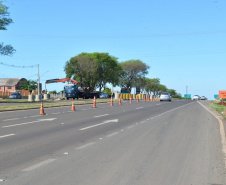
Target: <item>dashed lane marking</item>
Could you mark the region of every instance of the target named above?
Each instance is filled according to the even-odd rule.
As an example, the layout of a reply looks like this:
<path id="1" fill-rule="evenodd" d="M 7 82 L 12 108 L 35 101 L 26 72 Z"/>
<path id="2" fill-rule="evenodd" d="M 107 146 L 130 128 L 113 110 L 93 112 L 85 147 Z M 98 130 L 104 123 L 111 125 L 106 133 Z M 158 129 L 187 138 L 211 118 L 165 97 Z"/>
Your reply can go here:
<path id="1" fill-rule="evenodd" d="M 6 138 L 4 137 L 14 136 L 16 134 L 10 134 L 6 135 L 0 136 L 0 138 Z"/>
<path id="2" fill-rule="evenodd" d="M 56 160 L 57 159 L 49 159 L 45 161 L 44 161 L 29 167 L 22 170 L 23 171 L 27 171 L 25 172 L 31 171 L 38 168 L 48 164 Z"/>

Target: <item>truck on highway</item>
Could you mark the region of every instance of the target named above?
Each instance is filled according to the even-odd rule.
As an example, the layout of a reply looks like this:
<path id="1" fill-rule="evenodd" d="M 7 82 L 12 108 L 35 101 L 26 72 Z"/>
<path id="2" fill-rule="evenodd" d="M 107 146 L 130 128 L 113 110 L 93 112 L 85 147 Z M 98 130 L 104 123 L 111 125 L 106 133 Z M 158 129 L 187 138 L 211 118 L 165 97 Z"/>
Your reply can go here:
<path id="1" fill-rule="evenodd" d="M 101 92 L 95 91 L 90 92 L 87 88 L 79 88 L 76 80 L 73 80 L 69 78 L 65 78 L 63 79 L 54 79 L 46 80 L 45 84 L 54 83 L 63 82 L 67 82 L 69 83 L 64 86 L 65 96 L 65 97 L 68 101 L 71 97 L 73 99 L 78 98 L 76 99 L 81 98 L 85 99 L 94 98 L 94 96 L 99 99 L 100 93 Z"/>

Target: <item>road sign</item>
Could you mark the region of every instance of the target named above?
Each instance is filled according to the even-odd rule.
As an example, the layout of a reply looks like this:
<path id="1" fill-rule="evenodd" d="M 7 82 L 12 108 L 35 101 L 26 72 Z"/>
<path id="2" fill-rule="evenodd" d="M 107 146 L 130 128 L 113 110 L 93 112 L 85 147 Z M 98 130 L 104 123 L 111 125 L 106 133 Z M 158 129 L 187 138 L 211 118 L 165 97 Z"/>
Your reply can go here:
<path id="1" fill-rule="evenodd" d="M 215 99 L 219 98 L 219 94 L 215 94 L 214 97 Z"/>
<path id="2" fill-rule="evenodd" d="M 219 91 L 219 98 L 221 98 L 226 99 L 226 91 Z"/>
<path id="3" fill-rule="evenodd" d="M 191 94 L 184 94 L 184 98 L 191 98 Z"/>

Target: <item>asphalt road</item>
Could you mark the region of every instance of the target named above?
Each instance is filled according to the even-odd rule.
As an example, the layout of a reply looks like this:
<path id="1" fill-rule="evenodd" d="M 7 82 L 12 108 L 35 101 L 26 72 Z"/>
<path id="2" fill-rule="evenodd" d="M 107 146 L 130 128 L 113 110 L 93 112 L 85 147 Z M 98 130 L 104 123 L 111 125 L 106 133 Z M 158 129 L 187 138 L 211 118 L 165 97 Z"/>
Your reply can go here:
<path id="1" fill-rule="evenodd" d="M 0 113 L 0 184 L 15 185 L 47 185 L 51 184 L 76 185 L 189 185 L 215 185 L 226 184 L 225 177 L 225 154 L 222 130 L 219 120 L 207 110 L 199 102 L 185 101 L 159 102 L 138 102 L 123 102 L 122 107 L 117 104 L 112 107 L 108 104 L 97 104 L 97 108 L 92 108 L 92 105 L 84 105 L 76 106 L 76 111 L 70 111 L 70 107 L 62 107 L 45 109 L 46 115 L 39 115 L 39 110 L 31 110 Z"/>

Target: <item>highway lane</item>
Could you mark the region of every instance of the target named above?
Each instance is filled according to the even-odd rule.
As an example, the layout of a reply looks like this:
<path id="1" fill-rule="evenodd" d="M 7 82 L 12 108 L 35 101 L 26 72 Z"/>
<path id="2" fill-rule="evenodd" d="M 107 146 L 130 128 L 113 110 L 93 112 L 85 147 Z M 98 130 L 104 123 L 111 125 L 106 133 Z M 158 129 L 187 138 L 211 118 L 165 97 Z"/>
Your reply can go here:
<path id="1" fill-rule="evenodd" d="M 123 133 L 138 127 L 138 125 L 144 125 L 150 122 L 149 126 L 155 125 L 157 130 L 161 131 L 167 135 L 167 129 L 160 124 L 158 129 L 158 122 L 155 123 L 156 120 L 161 119 L 168 115 L 171 115 L 169 121 L 173 117 L 177 123 L 181 122 L 184 127 L 190 127 L 184 121 L 186 112 L 185 108 L 197 103 L 185 101 L 167 103 L 169 102 L 151 102 L 127 104 L 128 105 L 109 107 L 111 106 L 105 104 L 96 109 L 88 109 L 88 106 L 75 112 L 67 112 L 63 113 L 65 107 L 61 109 L 59 114 L 43 116 L 45 117 L 42 119 L 49 119 L 56 118 L 55 120 L 49 121 L 37 122 L 29 124 L 3 128 L 1 128 L 1 134 L 16 133 L 15 135 L 0 139 L 0 144 L 1 148 L 0 159 L 1 163 L 0 168 L 1 175 L 0 178 L 6 178 L 6 182 L 12 182 L 11 179 L 15 174 L 20 174 L 24 175 L 23 170 L 31 171 L 35 170 L 37 166 L 41 166 L 50 163 L 55 163 L 58 159 L 63 160 L 63 153 L 69 152 L 69 156 L 76 149 L 76 151 L 85 149 L 97 144 L 104 140 L 103 138 L 116 138 Z M 201 119 L 199 114 L 196 114 L 202 109 L 199 105 L 196 111 L 190 108 L 189 119 L 200 125 L 196 121 L 194 115 Z M 10 120 L 12 121 L 3 124 L 1 123 L 1 127 L 17 124 L 21 124 L 20 120 Z M 153 137 L 159 138 L 160 140 L 165 139 L 158 136 L 150 127 L 146 128 L 152 133 Z M 167 126 L 175 124 L 167 121 L 163 124 Z M 132 134 L 126 141 L 130 142 L 129 140 L 133 141 Z M 174 128 L 168 127 L 171 132 Z M 117 147 L 115 144 L 108 147 Z M 178 111 L 183 112 L 176 114 L 174 113 Z M 213 118 L 208 114 L 212 121 L 215 118 Z M 27 122 L 32 122 L 29 117 Z M 123 147 L 127 148 L 126 142 Z M 80 184 L 87 184 L 81 181 Z M 88 128 L 85 130 L 79 130 L 84 128 Z M 98 126 L 91 127 L 96 124 Z M 118 140 L 119 144 L 122 140 Z"/>

